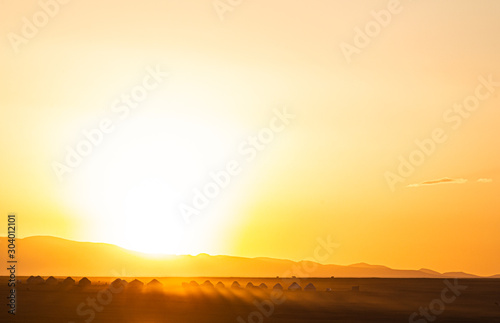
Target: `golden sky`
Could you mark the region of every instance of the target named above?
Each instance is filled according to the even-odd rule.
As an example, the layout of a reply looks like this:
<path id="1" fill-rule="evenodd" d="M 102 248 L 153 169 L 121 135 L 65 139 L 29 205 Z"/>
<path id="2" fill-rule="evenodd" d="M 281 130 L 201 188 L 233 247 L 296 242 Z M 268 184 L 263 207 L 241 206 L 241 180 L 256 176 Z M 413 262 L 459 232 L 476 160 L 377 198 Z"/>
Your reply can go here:
<path id="1" fill-rule="evenodd" d="M 405 269 L 426 267 L 439 271 L 465 271 L 485 275 L 500 274 L 499 248 L 500 208 L 500 138 L 497 131 L 500 120 L 500 36 L 500 2 L 492 0 L 394 1 L 287 1 L 283 0 L 201 1 L 147 0 L 139 3 L 130 1 L 24 1 L 2 0 L 0 4 L 2 58 L 0 62 L 0 179 L 0 214 L 15 212 L 19 218 L 18 236 L 49 235 L 75 240 L 108 242 L 134 250 L 153 253 L 195 254 L 200 253 L 275 257 L 295 260 L 310 258 L 318 237 L 330 236 L 341 245 L 328 263 L 345 264 L 364 262 Z M 221 171 L 234 171 L 197 215 L 182 216 L 181 205 L 193 207 L 194 190 L 203 191 Z M 53 169 L 67 164 L 68 149 L 82 148 L 93 129 L 100 129 L 89 154 L 63 175 Z M 418 165 L 408 170 L 400 158 L 408 161 L 411 157 Z M 261 135 L 266 145 L 248 138 Z M 133 101 L 127 108 L 123 100 L 131 95 Z"/>

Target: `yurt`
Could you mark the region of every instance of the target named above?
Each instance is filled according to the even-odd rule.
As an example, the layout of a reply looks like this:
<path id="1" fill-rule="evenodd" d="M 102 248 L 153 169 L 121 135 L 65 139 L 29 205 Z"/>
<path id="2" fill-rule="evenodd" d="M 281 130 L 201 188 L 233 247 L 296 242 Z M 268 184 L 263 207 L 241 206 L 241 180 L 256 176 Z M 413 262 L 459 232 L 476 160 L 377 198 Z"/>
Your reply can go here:
<path id="1" fill-rule="evenodd" d="M 58 284 L 58 280 L 55 277 L 51 276 L 48 279 L 47 277 L 46 283 L 45 281 L 46 285 L 56 285 Z"/>
<path id="2" fill-rule="evenodd" d="M 316 287 L 311 283 L 309 283 L 305 288 L 304 286 L 304 290 L 307 291 L 316 291 Z"/>
<path id="3" fill-rule="evenodd" d="M 88 278 L 84 277 L 78 282 L 78 286 L 83 288 L 88 287 L 91 285 L 91 281 Z"/>
<path id="4" fill-rule="evenodd" d="M 212 283 L 208 280 L 205 281 L 205 282 L 201 284 L 201 287 L 206 288 L 212 288 L 214 287 Z"/>
<path id="5" fill-rule="evenodd" d="M 132 280 L 127 286 L 128 289 L 142 289 L 144 287 L 144 283 L 136 279 Z"/>
<path id="6" fill-rule="evenodd" d="M 150 290 L 162 290 L 163 288 L 163 284 L 156 279 L 154 279 L 147 283 L 146 287 Z"/>
<path id="7" fill-rule="evenodd" d="M 112 281 L 110 285 L 114 288 L 122 288 L 122 286 L 126 286 L 127 284 L 127 282 L 126 281 L 119 278 L 115 279 L 113 282 Z"/>
<path id="8" fill-rule="evenodd" d="M 73 278 L 69 277 L 68 277 L 67 278 L 63 280 L 62 285 L 67 286 L 71 286 L 75 285 L 75 280 Z"/>

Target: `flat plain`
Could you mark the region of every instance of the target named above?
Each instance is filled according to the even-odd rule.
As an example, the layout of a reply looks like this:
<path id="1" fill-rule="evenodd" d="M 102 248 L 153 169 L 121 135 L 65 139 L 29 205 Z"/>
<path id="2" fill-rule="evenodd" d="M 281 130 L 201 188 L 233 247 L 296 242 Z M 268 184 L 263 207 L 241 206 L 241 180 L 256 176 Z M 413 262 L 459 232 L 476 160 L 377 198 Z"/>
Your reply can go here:
<path id="1" fill-rule="evenodd" d="M 156 278 L 161 284 L 155 287 L 146 285 L 154 277 L 128 277 L 123 279 L 129 283 L 135 279 L 145 283 L 144 287 L 134 288 L 129 285 L 110 284 L 116 278 L 106 277 L 88 277 L 93 282 L 89 287 L 39 284 L 33 285 L 25 283 L 27 277 L 20 277 L 21 284 L 17 285 L 17 312 L 15 317 L 7 314 L 6 306 L 1 316 L 13 322 L 39 323 L 72 322 L 101 323 L 122 322 L 126 323 L 193 322 L 284 322 L 419 322 L 500 322 L 500 279 L 401 279 L 379 278 L 234 278 L 204 277 Z M 8 295 L 7 277 L 0 277 L 0 295 Z M 219 281 L 225 284 L 223 288 L 199 286 L 208 280 L 215 286 Z M 286 290 L 294 281 L 302 287 L 300 291 Z M 255 287 L 263 283 L 269 288 L 245 287 L 250 281 Z M 317 291 L 302 290 L 311 282 Z M 278 283 L 284 287 L 284 291 L 271 289 Z M 235 280 L 242 288 L 230 288 Z M 419 313 L 421 309 L 428 312 L 427 318 Z M 73 277 L 77 283 L 82 277 Z M 359 291 L 353 290 L 353 286 L 359 286 Z M 60 282 L 66 277 L 56 277 Z M 460 286 L 457 290 L 448 286 Z M 417 313 L 411 320 L 412 313 Z"/>

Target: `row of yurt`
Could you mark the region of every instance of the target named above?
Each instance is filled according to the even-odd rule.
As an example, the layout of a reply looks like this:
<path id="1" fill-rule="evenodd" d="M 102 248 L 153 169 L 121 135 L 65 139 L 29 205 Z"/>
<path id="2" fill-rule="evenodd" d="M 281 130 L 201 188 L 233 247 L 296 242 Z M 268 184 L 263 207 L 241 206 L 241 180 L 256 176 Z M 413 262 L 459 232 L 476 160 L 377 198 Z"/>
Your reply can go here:
<path id="1" fill-rule="evenodd" d="M 61 281 L 60 281 L 52 276 L 48 277 L 45 281 L 41 276 L 31 276 L 25 281 L 29 285 L 43 285 L 41 284 L 49 285 L 53 285 L 72 286 L 77 285 L 83 288 L 91 286 L 91 282 L 88 278 L 84 277 L 77 282 L 72 278 L 68 277 Z M 113 286 L 122 285 L 126 286 L 132 289 L 139 289 L 145 286 L 149 288 L 163 288 L 163 284 L 156 279 L 154 279 L 145 285 L 144 283 L 136 279 L 128 283 L 124 280 L 117 278 L 111 283 Z"/>
<path id="2" fill-rule="evenodd" d="M 156 279 L 152 279 L 149 283 L 145 284 L 141 281 L 137 279 L 132 280 L 130 283 L 124 280 L 118 278 L 114 281 L 111 284 L 115 287 L 118 285 L 122 285 L 126 287 L 127 290 L 141 290 L 145 288 L 149 290 L 157 290 L 159 291 L 163 289 L 163 284 L 159 281 Z"/>
<path id="3" fill-rule="evenodd" d="M 46 281 L 40 276 L 31 276 L 25 281 L 29 285 L 42 285 L 42 284 L 54 286 L 60 284 L 64 286 L 72 286 L 76 284 L 75 280 L 73 278 L 69 277 L 65 278 L 64 280 L 59 283 L 59 280 L 52 276 L 48 277 Z M 87 287 L 91 285 L 91 282 L 88 278 L 84 277 L 78 282 L 78 286 L 83 287 Z"/>
<path id="4" fill-rule="evenodd" d="M 91 282 L 88 278 L 84 277 L 77 282 L 72 278 L 68 277 L 61 281 L 61 282 L 52 276 L 48 277 L 46 281 L 41 276 L 31 276 L 25 281 L 29 285 L 41 285 L 41 284 L 54 286 L 58 285 L 67 286 L 72 286 L 77 285 L 82 288 L 85 288 L 91 286 Z M 129 283 L 128 282 L 117 277 L 111 284 L 116 287 L 120 285 L 126 286 L 131 289 L 141 289 L 145 286 L 151 289 L 159 289 L 163 288 L 163 284 L 156 279 L 154 279 L 145 285 L 144 283 L 136 279 Z"/>
<path id="5" fill-rule="evenodd" d="M 184 288 L 192 287 L 214 288 L 214 285 L 208 280 L 201 284 L 201 285 L 194 281 L 192 281 L 189 283 L 181 283 Z M 253 282 L 248 282 L 245 288 L 248 289 L 267 289 L 267 286 L 264 282 L 257 286 L 252 283 Z M 303 290 L 301 286 L 295 282 L 288 287 L 288 290 L 293 291 L 298 291 Z M 316 287 L 311 283 L 304 287 L 304 291 L 316 291 Z M 230 286 L 230 288 L 235 289 L 242 289 L 243 287 L 235 280 Z M 275 290 L 282 290 L 285 288 L 280 284 L 278 283 L 272 287 Z M 225 283 L 219 282 L 215 285 L 215 288 L 225 288 Z"/>

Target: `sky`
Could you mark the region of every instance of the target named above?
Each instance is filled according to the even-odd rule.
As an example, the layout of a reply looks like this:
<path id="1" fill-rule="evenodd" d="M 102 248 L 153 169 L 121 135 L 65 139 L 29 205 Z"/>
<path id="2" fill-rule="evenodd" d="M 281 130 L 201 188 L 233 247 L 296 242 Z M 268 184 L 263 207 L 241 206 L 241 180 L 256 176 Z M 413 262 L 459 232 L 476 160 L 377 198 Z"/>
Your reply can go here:
<path id="1" fill-rule="evenodd" d="M 297 1 L 273 0 L 211 1 L 147 0 L 139 3 L 118 1 L 0 1 L 0 27 L 2 55 L 0 62 L 0 179 L 0 214 L 17 213 L 19 238 L 46 234 L 79 241 L 105 242 L 146 253 L 196 254 L 201 253 L 300 260 L 311 259 L 319 238 L 335 241 L 339 246 L 325 263 L 348 264 L 363 262 L 405 269 L 428 268 L 439 271 L 464 271 L 482 275 L 499 274 L 500 220 L 500 138 L 497 131 L 500 118 L 500 37 L 500 2 L 492 0 L 393 1 Z M 6 223 L 0 233 L 6 235 Z"/>

